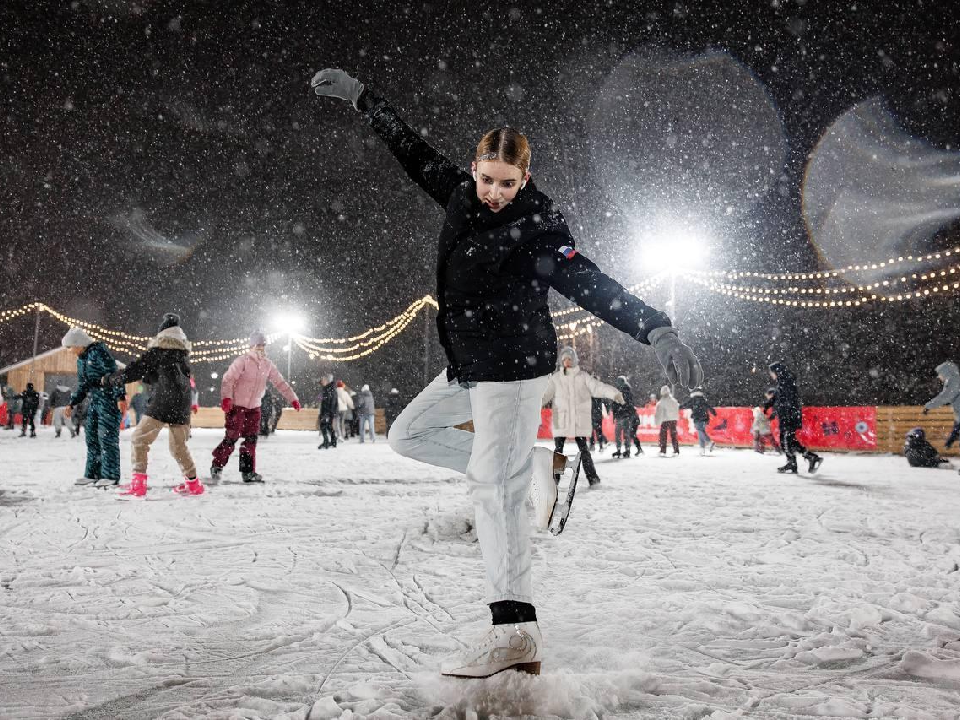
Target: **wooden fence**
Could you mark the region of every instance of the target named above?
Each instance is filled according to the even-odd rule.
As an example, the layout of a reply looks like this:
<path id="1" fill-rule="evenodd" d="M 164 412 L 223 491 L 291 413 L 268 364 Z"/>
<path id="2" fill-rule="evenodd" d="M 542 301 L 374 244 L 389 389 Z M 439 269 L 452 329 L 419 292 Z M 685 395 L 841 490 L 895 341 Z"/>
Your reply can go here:
<path id="1" fill-rule="evenodd" d="M 954 424 L 954 414 L 949 406 L 936 409 L 925 415 L 922 412 L 922 406 L 877 406 L 877 452 L 901 453 L 906 435 L 913 427 L 922 427 L 926 432 L 927 438 L 937 449 L 941 455 L 957 455 L 959 450 L 956 444 L 949 450 L 944 449 L 943 445 Z"/>
<path id="2" fill-rule="evenodd" d="M 282 413 L 278 425 L 278 429 L 289 430 L 300 430 L 317 431 L 318 408 L 303 408 L 298 412 L 290 408 L 285 408 Z M 193 414 L 191 426 L 201 428 L 224 428 L 224 414 L 219 407 L 201 407 L 195 416 Z M 375 411 L 375 430 L 377 434 L 385 434 L 386 428 L 384 411 L 382 408 Z"/>

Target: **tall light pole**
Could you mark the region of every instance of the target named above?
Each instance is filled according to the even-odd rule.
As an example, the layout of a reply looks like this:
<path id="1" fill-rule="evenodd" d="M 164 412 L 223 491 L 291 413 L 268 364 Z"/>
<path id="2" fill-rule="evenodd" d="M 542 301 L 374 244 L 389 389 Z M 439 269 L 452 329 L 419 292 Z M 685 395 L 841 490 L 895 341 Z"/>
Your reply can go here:
<path id="1" fill-rule="evenodd" d="M 287 312 L 277 316 L 275 322 L 275 326 L 288 337 L 287 349 L 287 369 L 286 378 L 290 382 L 292 369 L 292 349 L 294 341 L 294 336 L 304 327 L 305 323 L 304 319 L 295 313 Z"/>
<path id="2" fill-rule="evenodd" d="M 38 344 L 40 321 L 40 303 L 36 302 L 36 311 L 35 326 L 33 342 L 33 351 L 29 373 L 29 382 L 33 382 L 34 369 L 38 348 Z"/>
<path id="3" fill-rule="evenodd" d="M 288 333 L 287 356 L 287 368 L 286 377 L 288 380 L 291 378 L 292 356 L 292 346 L 293 344 L 292 333 Z"/>

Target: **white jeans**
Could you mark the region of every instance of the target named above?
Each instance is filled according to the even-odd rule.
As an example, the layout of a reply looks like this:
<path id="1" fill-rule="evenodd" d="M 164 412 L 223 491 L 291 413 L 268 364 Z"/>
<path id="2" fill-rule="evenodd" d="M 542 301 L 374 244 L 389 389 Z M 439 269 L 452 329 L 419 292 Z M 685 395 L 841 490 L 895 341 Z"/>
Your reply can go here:
<path id="1" fill-rule="evenodd" d="M 65 407 L 56 407 L 53 412 L 53 424 L 57 435 L 61 432 L 63 426 L 69 422 L 65 417 Z"/>
<path id="2" fill-rule="evenodd" d="M 532 474 L 532 458 L 541 416 L 540 409 L 549 376 L 513 382 L 479 382 L 466 387 L 448 381 L 444 370 L 405 408 L 390 428 L 388 439 L 392 448 L 400 454 L 430 464 L 466 473 L 474 506 L 477 534 L 486 570 L 489 602 L 512 600 L 532 603 L 530 532 L 525 505 Z M 473 420 L 474 432 L 459 430 L 453 426 Z"/>

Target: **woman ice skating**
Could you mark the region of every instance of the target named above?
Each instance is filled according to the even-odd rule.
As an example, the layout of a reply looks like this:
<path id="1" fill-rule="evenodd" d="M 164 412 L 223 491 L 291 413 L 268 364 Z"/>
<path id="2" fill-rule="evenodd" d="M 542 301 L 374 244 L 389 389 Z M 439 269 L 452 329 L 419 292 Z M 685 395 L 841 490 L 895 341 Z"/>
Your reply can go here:
<path id="1" fill-rule="evenodd" d="M 336 425 L 336 434 L 339 439 L 345 441 L 348 437 L 354 409 L 354 403 L 352 398 L 346 388 L 345 383 L 341 380 L 336 381 L 336 390 L 338 403 L 338 407 Z"/>
<path id="2" fill-rule="evenodd" d="M 116 372 L 119 367 L 104 343 L 92 339 L 82 328 L 73 327 L 63 336 L 62 345 L 72 350 L 77 357 L 77 371 L 78 387 L 71 397 L 66 413 L 69 417 L 77 406 L 89 397 L 89 404 L 84 425 L 87 453 L 84 475 L 76 481 L 77 486 L 95 484 L 100 487 L 119 484 L 120 474 L 119 433 L 121 419 L 126 410 L 125 393 L 122 387 L 101 387 L 103 378 Z"/>
<path id="3" fill-rule="evenodd" d="M 146 495 L 148 480 L 147 470 L 149 449 L 163 428 L 168 428 L 169 448 L 183 475 L 184 481 L 173 490 L 182 495 L 202 495 L 205 489 L 197 477 L 195 465 L 186 443 L 189 435 L 192 400 L 191 375 L 188 359 L 191 345 L 180 326 L 180 319 L 176 314 L 166 313 L 156 336 L 150 339 L 146 353 L 122 370 L 104 379 L 104 386 L 122 387 L 128 383 L 141 380 L 152 389 L 144 415 L 134 430 L 131 443 L 132 459 L 132 476 L 130 484 L 120 495 L 124 497 L 142 497 Z"/>
<path id="4" fill-rule="evenodd" d="M 242 437 L 239 460 L 242 481 L 246 483 L 263 483 L 263 477 L 256 472 L 256 448 L 260 426 L 261 400 L 264 394 L 268 379 L 296 411 L 300 411 L 301 406 L 297 396 L 284 379 L 272 361 L 267 358 L 265 348 L 267 341 L 264 333 L 257 331 L 252 334 L 249 341 L 250 350 L 235 360 L 222 378 L 221 391 L 221 407 L 225 414 L 225 438 L 214 450 L 211 471 L 211 484 L 220 482 L 223 469 L 230 457 L 238 440 Z"/>
<path id="5" fill-rule="evenodd" d="M 778 473 L 798 473 L 796 454 L 800 453 L 808 462 L 808 472 L 814 473 L 823 461 L 819 455 L 806 449 L 797 439 L 796 435 L 802 427 L 802 406 L 794 375 L 782 362 L 775 362 L 769 365 L 770 376 L 777 382 L 773 395 L 764 405 L 764 410 L 773 408 L 779 421 L 780 445 L 787 459 L 786 464 L 778 469 Z"/>
<path id="6" fill-rule="evenodd" d="M 716 410 L 707 401 L 701 388 L 696 388 L 690 394 L 689 398 L 680 405 L 680 409 L 689 410 L 697 432 L 701 457 L 713 450 L 715 444 L 708 435 L 707 428 L 711 415 L 716 416 Z"/>
<path id="7" fill-rule="evenodd" d="M 337 436 L 335 426 L 339 411 L 339 399 L 333 376 L 328 373 L 321 377 L 321 391 L 318 397 L 319 410 L 318 417 L 319 428 L 323 441 L 317 449 L 337 448 Z"/>
<path id="8" fill-rule="evenodd" d="M 943 384 L 943 388 L 939 394 L 924 405 L 923 411 L 924 415 L 930 410 L 945 405 L 951 405 L 954 413 L 955 423 L 945 443 L 945 448 L 950 448 L 960 435 L 960 370 L 955 363 L 947 361 L 942 363 L 936 367 L 937 376 Z"/>
<path id="9" fill-rule="evenodd" d="M 660 398 L 656 404 L 655 415 L 655 422 L 660 426 L 659 438 L 660 450 L 659 457 L 667 457 L 666 453 L 667 443 L 669 434 L 673 450 L 673 457 L 679 456 L 679 447 L 677 425 L 679 418 L 679 404 L 673 395 L 669 386 L 664 384 L 660 391 Z"/>
<path id="10" fill-rule="evenodd" d="M 641 302 L 579 253 L 562 215 L 529 178 L 530 150 L 525 137 L 509 127 L 490 131 L 481 139 L 468 174 L 430 146 L 384 101 L 341 70 L 329 69 L 316 73 L 311 83 L 317 95 L 347 99 L 361 112 L 413 180 L 446 212 L 438 247 L 437 285 L 439 339 L 450 364 L 403 411 L 388 433 L 391 446 L 402 455 L 466 474 L 475 509 L 477 534 L 485 566 L 493 627 L 481 640 L 443 662 L 440 673 L 459 677 L 486 677 L 510 668 L 538 674 L 543 654 L 543 642 L 532 597 L 529 525 L 524 506 L 532 474 L 542 491 L 534 494 L 544 502 L 555 502 L 554 455 L 547 447 L 534 450 L 542 398 L 550 375 L 556 367 L 557 339 L 546 300 L 550 286 L 642 343 L 650 343 L 671 378 L 699 385 L 702 372 L 692 351 L 681 343 L 667 316 Z M 454 427 L 472 419 L 474 434 Z"/>
<path id="11" fill-rule="evenodd" d="M 30 438 L 36 438 L 36 427 L 35 427 L 37 411 L 40 406 L 40 394 L 35 390 L 32 382 L 28 382 L 24 391 L 16 397 L 22 401 L 21 409 L 22 417 L 22 426 L 20 437 L 26 436 L 28 424 L 30 428 Z"/>
<path id="12" fill-rule="evenodd" d="M 560 352 L 561 367 L 549 377 L 542 404 L 553 403 L 552 422 L 556 453 L 562 453 L 566 438 L 573 437 L 581 454 L 582 467 L 591 487 L 601 483 L 586 441 L 592 429 L 591 417 L 592 398 L 597 397 L 623 403 L 623 395 L 614 387 L 601 382 L 580 369 L 577 353 L 573 347 L 564 347 Z M 538 526 L 544 530 L 549 524 L 550 517 L 538 518 Z"/>
<path id="13" fill-rule="evenodd" d="M 360 443 L 364 443 L 365 439 L 365 429 L 369 430 L 370 441 L 374 443 L 376 439 L 375 430 L 375 403 L 373 395 L 368 384 L 364 384 L 356 398 L 355 411 L 359 419 L 359 431 Z"/>
<path id="14" fill-rule="evenodd" d="M 620 402 L 614 401 L 612 409 L 615 424 L 614 439 L 616 450 L 611 456 L 618 458 L 630 458 L 630 449 L 631 443 L 636 447 L 636 455 L 644 454 L 637 434 L 639 420 L 633 398 L 632 389 L 626 376 L 618 376 L 615 386 L 620 393 L 622 398 Z M 623 447 L 621 452 L 621 443 Z"/>

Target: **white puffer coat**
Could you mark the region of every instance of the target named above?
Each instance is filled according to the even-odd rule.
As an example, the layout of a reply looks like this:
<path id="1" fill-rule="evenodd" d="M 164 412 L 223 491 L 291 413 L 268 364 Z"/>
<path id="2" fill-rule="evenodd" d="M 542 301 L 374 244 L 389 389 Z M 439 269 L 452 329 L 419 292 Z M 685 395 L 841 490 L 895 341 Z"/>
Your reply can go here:
<path id="1" fill-rule="evenodd" d="M 665 385 L 661 387 L 660 398 L 655 409 L 655 423 L 660 424 L 667 421 L 679 421 L 679 403 L 672 394 L 669 386 Z"/>
<path id="2" fill-rule="evenodd" d="M 579 368 L 577 355 L 573 348 L 566 347 L 561 350 L 559 358 L 561 365 L 560 369 L 551 375 L 543 399 L 543 405 L 553 401 L 553 432 L 555 437 L 590 437 L 592 433 L 591 414 L 591 400 L 593 396 L 612 400 L 619 395 L 619 391 L 613 386 L 605 384 Z M 573 365 L 568 369 L 561 366 L 565 357 L 570 357 Z"/>

